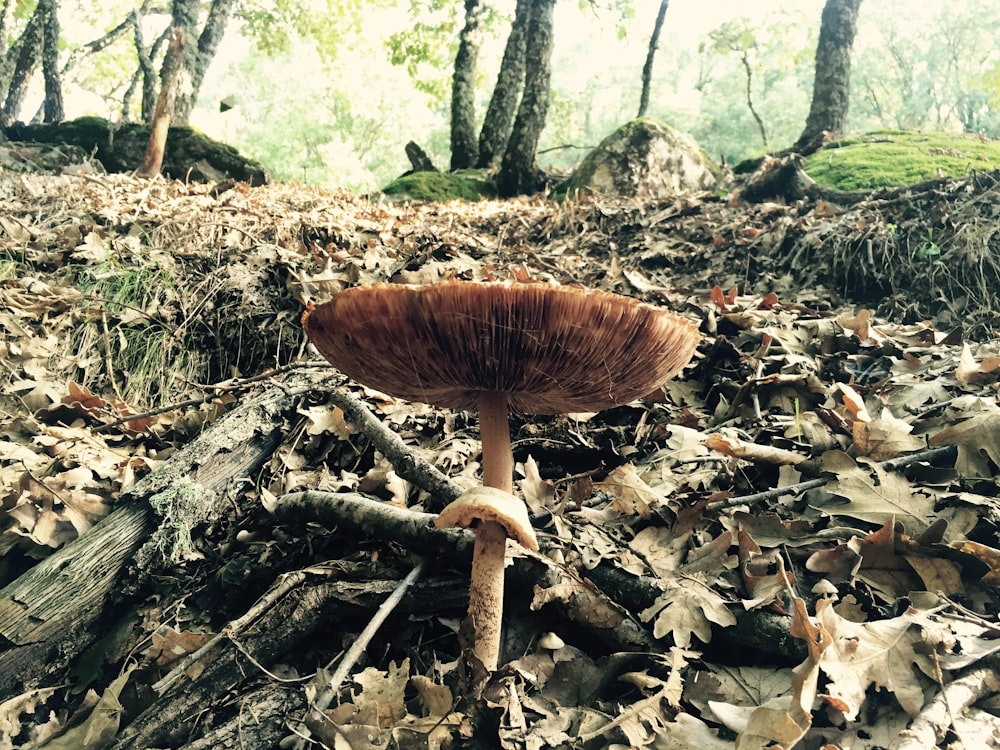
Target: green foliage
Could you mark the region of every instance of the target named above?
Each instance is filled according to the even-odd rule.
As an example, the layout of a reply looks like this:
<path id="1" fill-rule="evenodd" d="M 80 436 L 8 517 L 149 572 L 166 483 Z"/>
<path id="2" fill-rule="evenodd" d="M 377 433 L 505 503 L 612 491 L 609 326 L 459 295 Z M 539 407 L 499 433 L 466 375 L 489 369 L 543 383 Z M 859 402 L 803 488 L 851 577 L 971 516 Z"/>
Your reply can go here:
<path id="1" fill-rule="evenodd" d="M 974 170 L 991 170 L 1000 168 L 1000 141 L 987 141 L 975 136 L 932 132 L 882 131 L 834 142 L 808 157 L 805 162 L 805 171 L 819 182 L 844 190 L 867 190 L 913 184 L 939 176 L 960 177 Z"/>
<path id="2" fill-rule="evenodd" d="M 405 69 L 417 90 L 429 95 L 439 104 L 446 102 L 450 91 L 452 64 L 456 54 L 458 42 L 458 34 L 462 21 L 459 15 L 462 4 L 443 0 L 435 0 L 429 3 L 411 2 L 411 12 L 416 20 L 407 28 L 391 34 L 385 42 L 390 62 Z"/>
<path id="3" fill-rule="evenodd" d="M 438 202 L 453 200 L 477 201 L 483 198 L 493 198 L 497 196 L 494 186 L 482 177 L 482 173 L 472 170 L 455 173 L 429 172 L 415 172 L 398 178 L 383 188 L 382 192 L 388 195 L 403 197 L 410 200 L 420 200 Z"/>
<path id="4" fill-rule="evenodd" d="M 158 310 L 167 297 L 176 297 L 177 293 L 171 275 L 164 267 L 153 263 L 135 264 L 132 260 L 124 262 L 112 259 L 87 268 L 77 280 L 77 287 L 91 298 L 97 300 L 108 313 L 101 321 L 91 320 L 78 327 L 74 334 L 74 347 L 76 351 L 101 350 L 119 376 L 121 395 L 129 403 L 135 405 L 159 404 L 168 402 L 177 384 L 195 378 L 197 356 L 191 353 L 184 338 L 178 338 L 167 324 L 159 319 Z"/>
<path id="5" fill-rule="evenodd" d="M 745 18 L 724 23 L 707 33 L 711 44 L 703 43 L 698 47 L 698 56 L 686 64 L 698 68 L 697 88 L 701 95 L 695 112 L 662 111 L 651 107 L 651 113 L 682 129 L 686 129 L 713 156 L 735 163 L 763 152 L 758 126 L 747 106 L 747 73 L 744 56 L 752 74 L 752 94 L 754 107 L 763 121 L 771 149 L 795 141 L 802 129 L 808 112 L 813 70 L 813 58 L 818 30 L 818 19 L 797 10 L 781 10 L 755 22 Z"/>
<path id="6" fill-rule="evenodd" d="M 982 0 L 941 4 L 935 13 L 918 21 L 912 17 L 913 4 L 904 0 L 884 0 L 878 3 L 862 3 L 859 14 L 858 38 L 852 75 L 851 126 L 858 130 L 887 128 L 941 130 L 959 127 L 969 132 L 982 132 L 993 137 L 1000 137 L 999 86 L 1000 63 L 996 59 L 997 31 L 1000 26 L 1000 5 Z"/>

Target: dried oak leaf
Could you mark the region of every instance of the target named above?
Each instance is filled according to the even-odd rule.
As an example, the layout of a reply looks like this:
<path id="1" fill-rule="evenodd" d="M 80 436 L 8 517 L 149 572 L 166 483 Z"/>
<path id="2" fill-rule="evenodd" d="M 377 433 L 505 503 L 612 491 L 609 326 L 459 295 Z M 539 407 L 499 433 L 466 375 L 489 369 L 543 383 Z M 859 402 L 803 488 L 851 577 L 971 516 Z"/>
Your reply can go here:
<path id="1" fill-rule="evenodd" d="M 654 621 L 653 629 L 654 637 L 659 639 L 671 634 L 676 645 L 682 648 L 690 647 L 692 634 L 705 644 L 711 641 L 711 627 L 713 623 L 722 627 L 729 627 L 736 624 L 736 618 L 729 609 L 725 600 L 712 589 L 703 575 L 678 577 L 671 583 L 671 587 L 657 598 L 652 605 L 638 614 L 643 622 Z"/>
<path id="2" fill-rule="evenodd" d="M 917 716 L 924 703 L 923 689 L 914 666 L 929 677 L 935 673 L 928 655 L 919 652 L 924 640 L 920 627 L 924 616 L 912 609 L 898 617 L 873 622 L 859 623 L 850 622 L 836 613 L 830 600 L 820 600 L 817 604 L 817 623 L 830 637 L 832 642 L 820 659 L 820 667 L 830 680 L 824 699 L 844 714 L 847 720 L 855 720 L 870 686 L 882 687 L 894 694 L 902 708 L 912 716 Z"/>
<path id="3" fill-rule="evenodd" d="M 989 411 L 972 417 L 964 421 L 945 428 L 930 438 L 930 445 L 956 445 L 958 452 L 955 469 L 965 478 L 991 478 L 1000 464 L 1000 411 Z M 990 459 L 994 465 L 991 469 Z"/>
<path id="4" fill-rule="evenodd" d="M 848 501 L 843 504 L 828 503 L 821 506 L 823 510 L 835 516 L 846 516 L 881 525 L 893 519 L 900 521 L 912 535 L 925 529 L 933 521 L 934 498 L 918 491 L 902 476 L 887 471 L 876 464 L 863 461 L 863 465 L 856 464 L 847 454 L 839 451 L 829 451 L 822 456 L 822 468 L 824 472 L 833 473 L 837 478 L 826 486 L 827 491 Z"/>

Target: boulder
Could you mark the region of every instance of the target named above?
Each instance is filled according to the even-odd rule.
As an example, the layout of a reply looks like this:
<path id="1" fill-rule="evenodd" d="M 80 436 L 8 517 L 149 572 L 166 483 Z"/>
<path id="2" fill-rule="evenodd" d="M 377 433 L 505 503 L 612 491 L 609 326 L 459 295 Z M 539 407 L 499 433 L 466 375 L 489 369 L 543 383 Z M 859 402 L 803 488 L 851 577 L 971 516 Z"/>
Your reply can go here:
<path id="1" fill-rule="evenodd" d="M 717 186 L 720 170 L 690 137 L 653 118 L 639 118 L 621 126 L 590 152 L 567 179 L 555 189 L 556 194 L 570 196 L 583 192 L 614 196 L 647 199 L 665 198 L 681 192 L 712 190 Z"/>

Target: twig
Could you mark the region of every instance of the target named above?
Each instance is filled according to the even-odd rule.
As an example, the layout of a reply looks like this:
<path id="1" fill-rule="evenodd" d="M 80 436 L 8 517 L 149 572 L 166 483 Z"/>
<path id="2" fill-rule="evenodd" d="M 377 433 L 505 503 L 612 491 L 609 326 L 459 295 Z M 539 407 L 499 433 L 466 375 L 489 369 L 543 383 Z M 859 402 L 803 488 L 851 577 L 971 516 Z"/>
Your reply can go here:
<path id="1" fill-rule="evenodd" d="M 997 672 L 1000 662 L 996 657 L 983 660 L 982 665 L 956 679 L 942 689 L 935 698 L 925 706 L 907 729 L 903 730 L 889 746 L 890 750 L 919 750 L 938 746 L 952 724 L 952 717 L 964 713 L 967 708 L 986 695 L 1000 691 L 1000 676 Z"/>
<path id="2" fill-rule="evenodd" d="M 428 552 L 447 550 L 471 556 L 474 533 L 463 529 L 437 529 L 432 525 L 436 514 L 415 511 L 372 499 L 356 493 L 337 493 L 312 490 L 283 495 L 276 500 L 274 514 L 280 520 L 295 520 L 306 519 L 317 522 L 328 528 L 346 528 L 363 532 L 369 536 L 394 542 L 410 549 Z"/>
<path id="3" fill-rule="evenodd" d="M 336 527 L 362 531 L 377 539 L 391 541 L 416 551 L 470 564 L 475 537 L 474 532 L 466 529 L 437 529 L 431 524 L 436 514 L 418 512 L 368 498 L 356 493 L 334 493 L 314 490 L 288 494 L 278 498 L 273 512 L 281 520 L 301 519 L 318 522 L 329 528 Z M 616 650 L 657 650 L 656 642 L 640 622 L 630 613 L 631 607 L 619 603 L 577 572 L 547 556 L 546 550 L 559 547 L 542 537 L 540 552 L 520 549 L 517 557 L 528 559 L 529 565 L 514 565 L 508 573 L 520 579 L 522 587 L 527 590 L 537 589 L 548 594 L 540 594 L 545 604 Z M 587 579 L 596 571 L 587 571 Z"/>
<path id="4" fill-rule="evenodd" d="M 734 497 L 707 504 L 706 511 L 714 511 L 742 505 L 753 505 L 790 494 L 800 494 L 810 489 L 821 487 L 831 481 L 829 478 L 821 477 L 740 497 Z M 957 446 L 950 445 L 925 450 L 876 463 L 881 468 L 891 471 L 922 461 L 932 462 L 936 461 L 954 459 L 957 454 Z"/>
<path id="5" fill-rule="evenodd" d="M 162 695 L 182 679 L 191 667 L 220 645 L 223 639 L 228 639 L 239 634 L 251 623 L 273 608 L 278 601 L 305 581 L 309 573 L 328 573 L 317 567 L 282 574 L 270 589 L 261 596 L 255 604 L 240 617 L 229 622 L 221 631 L 195 651 L 189 654 L 166 675 L 152 686 L 157 694 Z"/>
<path id="6" fill-rule="evenodd" d="M 322 712 L 328 707 L 348 674 L 363 654 L 383 623 L 403 598 L 407 591 L 421 576 L 425 567 L 425 561 L 421 559 L 379 607 L 369 622 L 342 658 L 337 669 L 330 678 L 328 684 L 316 698 L 313 705 L 317 711 Z"/>
<path id="7" fill-rule="evenodd" d="M 378 419 L 362 401 L 344 389 L 334 389 L 329 392 L 330 400 L 342 409 L 348 421 L 353 422 L 372 442 L 392 465 L 398 475 L 447 503 L 457 498 L 462 492 L 462 488 L 437 468 L 417 455 L 412 449 L 408 447 L 399 435 L 388 428 Z"/>

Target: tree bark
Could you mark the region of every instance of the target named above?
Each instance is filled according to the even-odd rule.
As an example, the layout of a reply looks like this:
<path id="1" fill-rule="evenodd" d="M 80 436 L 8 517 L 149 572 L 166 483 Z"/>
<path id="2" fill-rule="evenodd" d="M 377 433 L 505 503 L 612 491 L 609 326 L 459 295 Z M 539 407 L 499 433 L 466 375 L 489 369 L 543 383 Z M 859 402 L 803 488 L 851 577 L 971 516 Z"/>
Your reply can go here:
<path id="1" fill-rule="evenodd" d="M 648 49 L 642 72 L 642 86 L 637 117 L 645 116 L 648 107 L 654 58 L 669 2 L 669 0 L 661 0 L 651 35 Z"/>
<path id="2" fill-rule="evenodd" d="M 480 45 L 482 40 L 481 23 L 485 10 L 480 0 L 465 0 L 465 19 L 454 64 L 451 109 L 451 170 L 470 168 L 477 163 L 478 145 L 475 130 L 475 76 Z"/>
<path id="3" fill-rule="evenodd" d="M 536 162 L 537 149 L 540 136 L 545 124 L 549 100 L 549 89 L 551 74 L 551 57 L 553 46 L 553 11 L 556 0 L 532 0 L 525 39 L 525 86 L 512 132 L 505 150 L 497 180 L 499 194 L 505 197 L 536 192 L 543 184 Z"/>
<path id="4" fill-rule="evenodd" d="M 64 109 L 60 75 L 58 62 L 60 30 L 58 15 L 58 0 L 39 0 L 39 6 L 46 5 L 46 10 L 43 31 L 42 56 L 42 63 L 45 93 L 43 107 L 43 122 L 48 123 L 58 123 L 64 119 Z"/>
<path id="5" fill-rule="evenodd" d="M 816 51 L 814 84 L 811 104 L 805 127 L 795 146 L 800 148 L 813 141 L 825 131 L 835 134 L 843 133 L 848 115 L 851 53 L 857 27 L 857 15 L 861 0 L 827 0 L 822 15 L 819 38 Z"/>
<path id="6" fill-rule="evenodd" d="M 133 10 L 129 17 L 128 22 L 132 29 L 134 46 L 137 54 L 138 68 L 123 98 L 122 115 L 126 117 L 131 107 L 131 101 L 138 83 L 141 81 L 142 96 L 140 105 L 142 122 L 148 123 L 152 121 L 157 94 L 156 85 L 156 73 L 151 53 L 161 41 L 169 33 L 169 29 L 164 31 L 151 49 L 146 47 L 141 26 L 142 18 L 139 10 Z"/>
<path id="7" fill-rule="evenodd" d="M 161 87 L 155 110 L 143 164 L 139 171 L 140 176 L 151 178 L 160 173 L 162 165 L 168 133 L 179 90 L 185 77 L 182 63 L 185 45 L 185 35 L 182 29 L 176 28 L 171 31 L 171 40 L 163 63 Z"/>
<path id="8" fill-rule="evenodd" d="M 225 416 L 193 442 L 175 454 L 162 468 L 138 482 L 120 501 L 120 505 L 95 528 L 43 560 L 0 591 L 0 696 L 11 696 L 40 686 L 74 660 L 102 635 L 95 625 L 105 613 L 114 593 L 120 605 L 136 595 L 142 584 L 135 579 L 160 575 L 167 564 L 158 551 L 172 547 L 171 535 L 178 530 L 166 524 L 157 529 L 153 522 L 158 508 L 162 509 L 182 484 L 202 492 L 204 520 L 218 517 L 219 499 L 238 477 L 252 477 L 280 442 L 284 421 L 293 416 L 301 400 L 275 387 Z M 134 576 L 125 578 L 125 568 L 134 561 Z M 193 523 L 197 520 L 176 518 L 173 523 Z"/>
<path id="9" fill-rule="evenodd" d="M 35 69 L 40 58 L 46 10 L 46 4 L 39 3 L 21 35 L 11 48 L 10 53 L 15 56 L 15 63 L 8 82 L 7 93 L 0 118 L 0 124 L 8 128 L 16 120 L 28 88 L 31 76 Z"/>
<path id="10" fill-rule="evenodd" d="M 175 125 L 188 125 L 201 85 L 223 37 L 235 0 L 213 0 L 205 23 L 199 34 L 198 26 L 200 3 L 196 0 L 172 0 L 172 23 L 174 27 L 182 29 L 188 42 L 185 46 L 183 61 L 184 80 L 177 93 L 172 120 Z"/>
<path id="11" fill-rule="evenodd" d="M 499 161 L 507 145 L 524 86 L 525 74 L 525 41 L 527 20 L 530 7 L 530 0 L 517 0 L 515 14 L 507 40 L 497 80 L 484 120 L 480 134 L 477 164 L 478 168 L 489 168 Z"/>

